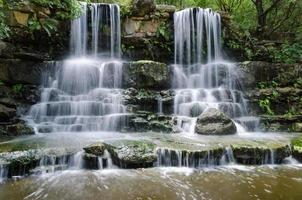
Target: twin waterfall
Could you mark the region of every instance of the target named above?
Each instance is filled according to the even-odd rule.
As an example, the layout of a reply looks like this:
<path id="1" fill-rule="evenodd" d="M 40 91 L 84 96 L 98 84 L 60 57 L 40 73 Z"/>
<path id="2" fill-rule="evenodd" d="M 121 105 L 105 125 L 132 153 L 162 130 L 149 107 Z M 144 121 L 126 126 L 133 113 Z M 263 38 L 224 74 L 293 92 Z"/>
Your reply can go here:
<path id="1" fill-rule="evenodd" d="M 174 114 L 177 115 L 177 125 L 181 132 L 194 133 L 196 118 L 206 109 L 210 107 L 219 109 L 230 117 L 236 122 L 238 132 L 242 132 L 246 129 L 253 130 L 257 127 L 257 119 L 253 117 L 248 117 L 248 109 L 243 94 L 240 89 L 240 84 L 236 75 L 235 65 L 222 59 L 221 44 L 221 19 L 219 14 L 214 12 L 210 9 L 192 8 L 176 12 L 174 16 L 175 40 L 175 58 L 173 86 L 175 90 L 174 107 Z"/>
<path id="2" fill-rule="evenodd" d="M 49 73 L 44 76 L 41 102 L 31 108 L 28 120 L 35 128 L 37 133 L 56 132 L 89 131 L 117 131 L 125 125 L 126 117 L 126 108 L 123 104 L 123 97 L 121 88 L 122 82 L 121 42 L 120 13 L 119 6 L 112 4 L 88 4 L 82 3 L 83 15 L 72 22 L 70 42 L 71 51 L 71 58 L 60 62 L 51 63 L 51 69 L 56 69 L 54 73 Z M 236 74 L 235 65 L 223 60 L 221 49 L 221 24 L 220 15 L 209 9 L 193 8 L 176 12 L 174 16 L 175 36 L 175 58 L 173 87 L 175 91 L 174 104 L 174 113 L 177 117 L 177 126 L 181 132 L 194 133 L 196 117 L 209 107 L 213 107 L 222 111 L 235 121 L 239 132 L 247 129 L 252 130 L 256 129 L 257 119 L 253 117 L 248 117 L 248 110 Z M 159 103 L 159 112 L 162 112 L 162 104 Z"/>
<path id="3" fill-rule="evenodd" d="M 28 120 L 36 130 L 37 133 L 56 132 L 91 131 L 116 131 L 123 125 L 126 112 L 126 108 L 123 104 L 123 99 L 121 87 L 122 71 L 122 64 L 119 59 L 121 55 L 120 26 L 120 13 L 119 6 L 106 4 L 83 4 L 82 5 L 83 15 L 72 22 L 70 43 L 71 49 L 71 58 L 60 62 L 53 62 L 51 67 L 55 72 L 46 74 L 43 79 L 43 89 L 41 97 L 41 102 L 35 105 L 31 108 Z"/>

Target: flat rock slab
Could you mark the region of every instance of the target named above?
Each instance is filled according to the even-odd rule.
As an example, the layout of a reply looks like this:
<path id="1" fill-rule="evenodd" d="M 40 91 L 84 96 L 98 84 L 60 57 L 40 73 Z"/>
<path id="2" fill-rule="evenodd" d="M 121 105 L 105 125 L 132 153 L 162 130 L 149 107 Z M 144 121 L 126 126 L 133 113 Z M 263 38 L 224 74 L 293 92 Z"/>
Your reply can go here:
<path id="1" fill-rule="evenodd" d="M 132 169 L 135 168 L 145 168 L 152 167 L 156 161 L 157 160 L 157 156 L 155 151 L 156 147 L 157 146 L 153 143 L 148 141 L 142 140 L 113 140 L 115 141 L 110 141 L 102 144 L 106 147 L 105 148 L 110 154 L 112 158 L 114 164 L 122 168 Z M 93 146 L 98 146 L 96 145 L 90 145 Z M 99 152 L 96 153 L 99 155 Z M 87 148 L 83 148 L 86 149 L 87 152 Z"/>

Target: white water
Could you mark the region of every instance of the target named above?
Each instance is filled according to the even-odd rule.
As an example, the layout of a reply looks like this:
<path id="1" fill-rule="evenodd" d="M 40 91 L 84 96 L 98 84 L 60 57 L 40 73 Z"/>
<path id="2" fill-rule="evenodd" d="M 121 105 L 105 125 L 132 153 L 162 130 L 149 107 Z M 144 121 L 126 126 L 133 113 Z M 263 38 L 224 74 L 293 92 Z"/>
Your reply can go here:
<path id="1" fill-rule="evenodd" d="M 35 129 L 37 133 L 54 132 L 95 131 L 105 130 L 106 131 L 115 131 L 120 129 L 125 124 L 126 112 L 126 108 L 123 104 L 123 99 L 121 87 L 122 82 L 122 62 L 119 60 L 120 56 L 120 11 L 117 5 L 95 3 L 90 5 L 83 3 L 82 8 L 83 13 L 81 17 L 72 21 L 70 46 L 73 58 L 59 62 L 54 62 L 52 68 L 58 69 L 54 75 L 45 75 L 43 82 L 43 90 L 41 96 L 41 102 L 32 107 L 27 118 Z M 102 28 L 109 27 L 110 31 L 109 36 L 106 36 Z M 88 24 L 88 16 L 91 16 L 91 24 Z M 92 35 L 90 44 L 89 32 Z M 105 57 L 101 55 L 106 54 L 110 54 Z"/>
<path id="2" fill-rule="evenodd" d="M 223 112 L 233 119 L 237 124 L 237 132 L 242 133 L 248 130 L 255 130 L 258 122 L 258 118 L 249 116 L 249 110 L 247 106 L 247 102 L 242 92 L 236 73 L 236 66 L 232 63 L 225 61 L 222 56 L 221 49 L 221 22 L 220 15 L 212 11 L 211 9 L 191 8 L 174 13 L 175 45 L 175 58 L 173 86 L 175 90 L 174 107 L 174 113 L 177 117 L 177 123 L 178 129 L 182 132 L 193 134 L 195 126 L 196 118 L 206 109 L 211 107 L 216 108 Z"/>

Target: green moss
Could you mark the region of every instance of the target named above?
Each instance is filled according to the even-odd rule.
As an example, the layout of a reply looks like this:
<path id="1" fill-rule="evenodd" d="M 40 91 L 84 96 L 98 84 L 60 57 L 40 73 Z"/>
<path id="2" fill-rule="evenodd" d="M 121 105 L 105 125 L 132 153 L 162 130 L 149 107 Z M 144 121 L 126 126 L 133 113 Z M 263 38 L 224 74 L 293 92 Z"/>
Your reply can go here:
<path id="1" fill-rule="evenodd" d="M 291 141 L 291 143 L 295 150 L 297 150 L 302 151 L 302 136 L 301 136 L 297 138 L 296 138 Z"/>

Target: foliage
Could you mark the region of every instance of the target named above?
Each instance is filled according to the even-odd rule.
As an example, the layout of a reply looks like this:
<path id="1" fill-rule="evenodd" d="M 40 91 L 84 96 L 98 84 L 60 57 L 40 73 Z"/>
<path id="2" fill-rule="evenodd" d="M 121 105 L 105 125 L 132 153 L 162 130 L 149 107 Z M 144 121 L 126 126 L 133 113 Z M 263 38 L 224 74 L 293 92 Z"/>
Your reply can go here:
<path id="1" fill-rule="evenodd" d="M 291 143 L 293 146 L 302 148 L 302 137 L 298 137 L 298 138 L 293 139 Z"/>
<path id="2" fill-rule="evenodd" d="M 296 43 L 292 44 L 284 43 L 286 44 L 282 44 L 280 49 L 279 49 L 275 47 L 270 47 L 269 50 L 270 55 L 272 60 L 275 62 L 280 62 L 284 63 L 291 64 L 301 61 L 302 61 L 302 44 Z"/>
<path id="3" fill-rule="evenodd" d="M 265 113 L 265 114 L 270 115 L 274 115 L 274 113 L 272 109 L 271 108 L 271 102 L 279 97 L 279 92 L 275 89 L 277 88 L 279 84 L 277 82 L 273 81 L 271 82 L 261 82 L 257 84 L 258 88 L 260 89 L 264 89 L 268 88 L 272 89 L 272 93 L 259 100 L 259 105 Z"/>
<path id="4" fill-rule="evenodd" d="M 0 10 L 0 39 L 3 39 L 9 37 L 10 33 L 10 29 L 9 27 L 5 22 L 5 17 L 4 12 L 1 11 L 1 8 Z"/>
<path id="5" fill-rule="evenodd" d="M 30 18 L 28 22 L 28 29 L 32 36 L 34 32 L 38 30 L 43 30 L 47 33 L 49 37 L 51 36 L 53 32 L 57 31 L 58 20 L 57 22 L 56 20 L 51 18 L 47 18 L 42 21 L 34 18 Z"/>
<path id="6" fill-rule="evenodd" d="M 15 84 L 17 85 L 13 85 L 12 88 L 13 92 L 16 93 L 16 94 L 21 92 L 23 87 L 23 85 L 21 84 Z"/>

